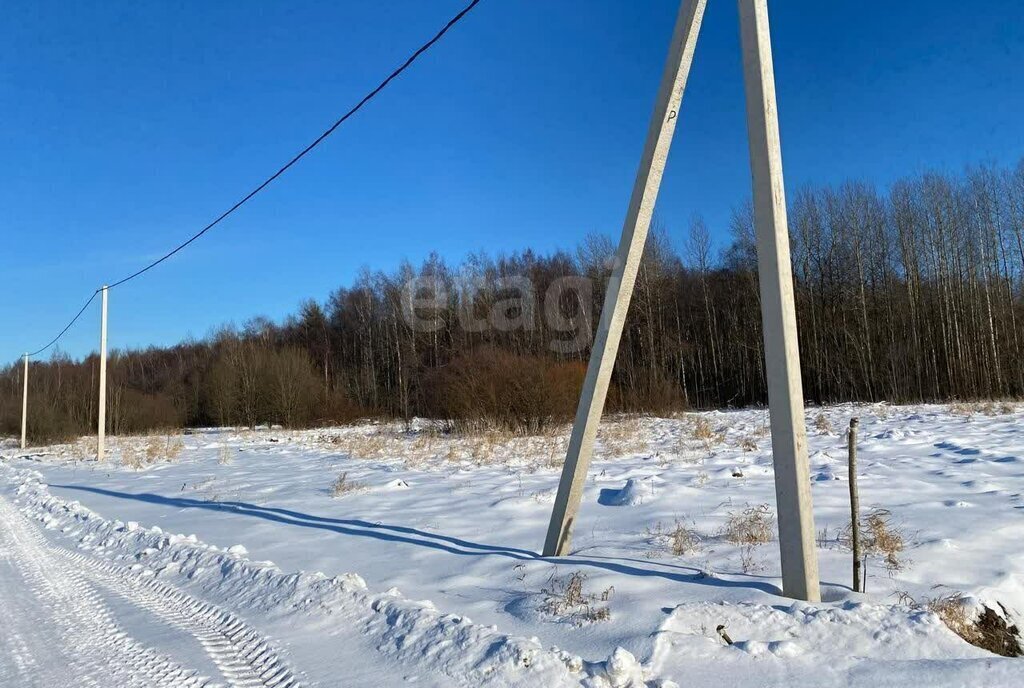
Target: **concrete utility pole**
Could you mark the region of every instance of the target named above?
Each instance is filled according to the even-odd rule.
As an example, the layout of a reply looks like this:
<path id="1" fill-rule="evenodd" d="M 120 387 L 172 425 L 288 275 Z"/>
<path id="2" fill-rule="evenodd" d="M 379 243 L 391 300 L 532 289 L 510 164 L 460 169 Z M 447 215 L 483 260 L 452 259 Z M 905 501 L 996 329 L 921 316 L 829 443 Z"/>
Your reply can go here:
<path id="1" fill-rule="evenodd" d="M 579 506 L 620 340 L 676 123 L 705 7 L 707 0 L 682 0 L 668 55 L 607 290 L 560 482 L 544 548 L 544 556 L 566 555 L 569 551 L 573 526 Z"/>
<path id="2" fill-rule="evenodd" d="M 27 425 L 27 403 L 28 387 L 29 357 L 26 352 L 23 356 L 24 361 L 23 372 L 23 397 L 21 427 L 21 440 L 20 445 L 21 449 L 26 449 Z"/>
<path id="3" fill-rule="evenodd" d="M 813 602 L 820 599 L 817 559 L 810 488 L 801 376 L 786 206 L 767 5 L 767 0 L 739 0 L 740 25 L 747 107 L 747 120 L 754 202 L 754 221 L 756 230 L 762 318 L 784 595 Z"/>
<path id="4" fill-rule="evenodd" d="M 97 461 L 103 461 L 105 452 L 106 397 L 107 330 L 108 296 L 108 288 L 105 284 L 101 290 L 100 362 L 99 379 L 98 420 Z"/>
<path id="5" fill-rule="evenodd" d="M 794 300 L 772 61 L 766 0 L 739 0 L 739 6 L 760 283 L 784 595 L 811 601 L 820 600 L 806 445 Z M 705 5 L 705 0 L 682 0 L 668 58 L 607 291 L 544 548 L 544 556 L 567 555 L 614 362 L 667 156 Z"/>

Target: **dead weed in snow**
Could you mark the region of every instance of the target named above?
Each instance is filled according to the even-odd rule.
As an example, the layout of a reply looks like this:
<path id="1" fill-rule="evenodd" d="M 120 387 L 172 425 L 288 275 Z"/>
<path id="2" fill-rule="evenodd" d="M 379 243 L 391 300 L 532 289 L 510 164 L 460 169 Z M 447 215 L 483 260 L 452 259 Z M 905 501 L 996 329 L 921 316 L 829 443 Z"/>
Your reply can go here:
<path id="1" fill-rule="evenodd" d="M 653 528 L 648 528 L 646 532 L 646 540 L 657 548 L 647 553 L 647 558 L 657 558 L 664 550 L 675 556 L 682 556 L 695 553 L 700 549 L 702 538 L 694 526 L 677 519 L 673 526 L 667 526 L 658 521 Z"/>
<path id="2" fill-rule="evenodd" d="M 935 613 L 947 627 L 967 642 L 995 654 L 1008 657 L 1017 657 L 1024 656 L 1024 650 L 1021 645 L 1021 634 L 1017 626 L 1008 621 L 1008 612 L 1002 604 L 998 603 L 1001 613 L 984 604 L 979 612 L 961 592 L 955 592 L 921 600 L 916 600 L 904 591 L 897 594 L 901 604 L 905 604 L 915 609 L 923 609 Z"/>
<path id="3" fill-rule="evenodd" d="M 590 623 L 610 620 L 611 616 L 608 604 L 614 592 L 614 587 L 609 587 L 600 593 L 588 593 L 583 589 L 588 576 L 580 571 L 576 571 L 561 579 L 554 573 L 549 577 L 547 587 L 541 589 L 544 600 L 539 608 L 539 612 L 567 621 L 577 627 Z"/>

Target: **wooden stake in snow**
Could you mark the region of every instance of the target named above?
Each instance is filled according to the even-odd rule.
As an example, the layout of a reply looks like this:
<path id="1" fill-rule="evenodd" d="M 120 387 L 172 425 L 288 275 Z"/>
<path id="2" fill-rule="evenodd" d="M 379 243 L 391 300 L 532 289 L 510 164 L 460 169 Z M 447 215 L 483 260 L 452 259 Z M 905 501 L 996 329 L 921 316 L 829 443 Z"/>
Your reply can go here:
<path id="1" fill-rule="evenodd" d="M 857 480 L 857 459 L 856 452 L 857 430 L 860 420 L 854 416 L 850 421 L 848 436 L 848 458 L 849 486 L 851 510 L 851 534 L 853 567 L 852 571 L 854 591 L 864 592 L 861 582 L 861 558 L 859 512 L 859 500 Z"/>

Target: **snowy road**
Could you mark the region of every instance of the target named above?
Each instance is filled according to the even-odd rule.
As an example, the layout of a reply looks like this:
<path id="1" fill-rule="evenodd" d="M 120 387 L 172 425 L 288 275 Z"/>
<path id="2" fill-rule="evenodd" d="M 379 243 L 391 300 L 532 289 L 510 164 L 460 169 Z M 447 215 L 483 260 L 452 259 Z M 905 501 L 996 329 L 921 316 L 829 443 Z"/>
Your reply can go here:
<path id="1" fill-rule="evenodd" d="M 283 688 L 299 685 L 263 639 L 232 615 L 193 599 L 163 583 L 141 577 L 124 568 L 71 552 L 49 541 L 42 530 L 0 497 L 0 617 L 0 685 L 9 686 L 240 686 L 271 686 Z"/>

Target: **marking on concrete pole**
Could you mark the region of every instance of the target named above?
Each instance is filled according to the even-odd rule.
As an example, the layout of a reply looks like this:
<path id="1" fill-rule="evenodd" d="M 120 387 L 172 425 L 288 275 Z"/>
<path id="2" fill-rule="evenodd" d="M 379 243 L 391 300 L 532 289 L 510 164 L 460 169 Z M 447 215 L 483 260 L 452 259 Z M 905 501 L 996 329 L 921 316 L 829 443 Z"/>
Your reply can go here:
<path id="1" fill-rule="evenodd" d="M 108 288 L 105 284 L 101 290 L 102 294 L 101 305 L 100 354 L 98 416 L 97 461 L 103 461 L 105 453 L 106 393 L 107 334 L 108 292 Z"/>
<path id="2" fill-rule="evenodd" d="M 21 449 L 26 449 L 27 427 L 27 407 L 28 385 L 29 361 L 29 357 L 26 352 L 23 357 L 24 361 L 23 372 L 23 397 L 21 427 L 21 438 L 20 445 Z"/>
<path id="3" fill-rule="evenodd" d="M 738 0 L 747 108 L 747 120 L 753 191 L 764 343 L 784 596 L 817 602 L 820 597 L 808 463 L 801 377 L 782 163 L 767 5 L 767 0 Z"/>
<path id="4" fill-rule="evenodd" d="M 572 533 L 617 352 L 637 273 L 668 154 L 707 0 L 683 0 L 677 16 L 674 32 L 628 209 L 585 379 L 543 552 L 546 557 L 568 554 Z"/>

